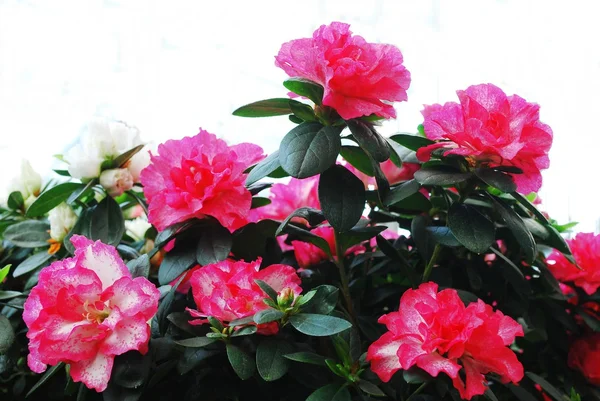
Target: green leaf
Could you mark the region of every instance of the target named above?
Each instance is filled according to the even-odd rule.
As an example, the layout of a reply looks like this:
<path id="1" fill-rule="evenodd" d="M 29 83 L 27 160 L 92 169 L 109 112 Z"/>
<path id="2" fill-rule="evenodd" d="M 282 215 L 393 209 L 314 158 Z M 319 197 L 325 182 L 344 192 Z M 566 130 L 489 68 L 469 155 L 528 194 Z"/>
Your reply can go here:
<path id="1" fill-rule="evenodd" d="M 203 231 L 197 245 L 196 252 L 196 259 L 199 264 L 203 266 L 219 262 L 225 260 L 231 251 L 233 241 L 233 237 L 229 230 L 218 224 L 214 224 L 207 230 Z"/>
<path id="2" fill-rule="evenodd" d="M 43 375 L 40 379 L 29 391 L 26 396 L 26 398 L 28 397 L 41 386 L 47 381 L 56 373 L 65 366 L 64 362 L 61 362 L 56 365 L 49 368 Z"/>
<path id="3" fill-rule="evenodd" d="M 43 192 L 31 205 L 27 210 L 26 215 L 28 217 L 36 217 L 41 216 L 48 212 L 60 204 L 66 201 L 73 192 L 84 187 L 84 184 L 76 183 L 62 183 Z"/>
<path id="4" fill-rule="evenodd" d="M 149 273 L 151 265 L 150 264 L 150 257 L 146 254 L 144 254 L 139 257 L 135 259 L 129 261 L 126 265 L 131 274 L 133 278 L 140 277 L 148 278 Z"/>
<path id="5" fill-rule="evenodd" d="M 356 227 L 339 235 L 338 239 L 340 242 L 342 249 L 348 249 L 353 246 L 365 241 L 369 240 L 387 229 L 387 226 L 369 226 L 365 227 Z"/>
<path id="6" fill-rule="evenodd" d="M 525 197 L 519 193 L 515 191 L 510 194 L 520 203 L 531 212 L 535 215 L 536 218 L 540 220 L 543 224 L 548 225 L 550 224 L 545 216 Z"/>
<path id="7" fill-rule="evenodd" d="M 9 209 L 14 210 L 20 210 L 24 205 L 24 201 L 22 193 L 19 191 L 14 191 L 9 194 L 7 201 L 7 205 Z"/>
<path id="8" fill-rule="evenodd" d="M 505 384 L 514 395 L 521 401 L 536 401 L 539 400 L 528 391 L 521 386 L 508 383 L 509 384 Z"/>
<path id="9" fill-rule="evenodd" d="M 345 145 L 341 147 L 340 154 L 345 160 L 358 170 L 363 173 L 369 176 L 374 176 L 374 173 L 370 158 L 369 157 L 362 148 L 355 146 L 351 146 Z"/>
<path id="10" fill-rule="evenodd" d="M 93 240 L 101 240 L 103 243 L 115 246 L 119 244 L 125 231 L 124 220 L 122 212 L 118 203 L 112 197 L 107 196 L 97 205 L 91 209 L 89 224 L 89 238 Z"/>
<path id="11" fill-rule="evenodd" d="M 275 309 L 266 309 L 256 313 L 253 318 L 255 323 L 259 324 L 263 324 L 272 322 L 280 320 L 281 318 L 285 316 L 285 313 Z"/>
<path id="12" fill-rule="evenodd" d="M 157 312 L 155 317 L 158 324 L 159 332 L 162 337 L 165 334 L 168 326 L 168 320 L 167 318 L 171 311 L 175 297 L 177 288 L 183 279 L 183 276 L 175 285 L 171 287 L 168 293 L 164 297 L 159 304 Z"/>
<path id="13" fill-rule="evenodd" d="M 519 244 L 525 255 L 527 263 L 531 264 L 534 260 L 537 252 L 536 243 L 531 233 L 527 228 L 521 217 L 509 206 L 501 199 L 488 194 L 488 198 L 492 199 L 496 209 L 512 233 Z"/>
<path id="14" fill-rule="evenodd" d="M 596 332 L 600 332 L 600 320 L 594 316 L 588 313 L 587 312 L 586 310 L 582 308 L 578 308 L 578 311 L 577 309 L 578 314 L 584 321 L 592 331 Z"/>
<path id="15" fill-rule="evenodd" d="M 71 204 L 72 204 L 83 197 L 84 195 L 88 193 L 92 193 L 92 187 L 96 185 L 98 183 L 98 179 L 96 178 L 91 180 L 90 180 L 86 185 L 78 189 L 75 189 L 69 196 L 66 201 L 66 203 Z"/>
<path id="16" fill-rule="evenodd" d="M 331 316 L 316 314 L 300 313 L 290 317 L 289 321 L 295 329 L 304 334 L 311 336 L 331 336 L 352 327 L 351 323 L 343 319 Z"/>
<path id="17" fill-rule="evenodd" d="M 231 335 L 231 337 L 236 337 L 250 335 L 254 334 L 258 331 L 256 326 L 246 326 L 234 331 Z"/>
<path id="18" fill-rule="evenodd" d="M 68 170 L 58 169 L 53 169 L 53 171 L 57 174 L 61 176 L 70 177 L 71 177 L 70 172 L 69 174 Z"/>
<path id="19" fill-rule="evenodd" d="M 249 186 L 272 173 L 282 166 L 279 161 L 279 151 L 275 151 L 268 156 L 260 162 L 254 166 L 247 176 L 245 184 Z"/>
<path id="20" fill-rule="evenodd" d="M 365 380 L 360 380 L 358 383 L 360 389 L 364 392 L 371 395 L 379 397 L 385 397 L 385 393 L 380 389 L 375 384 Z"/>
<path id="21" fill-rule="evenodd" d="M 399 264 L 403 274 L 408 279 L 411 284 L 412 288 L 417 288 L 418 283 L 418 279 L 415 272 L 413 267 L 391 243 L 386 239 L 380 235 L 376 236 L 377 245 L 383 253 L 394 261 Z"/>
<path id="22" fill-rule="evenodd" d="M 310 226 L 315 226 L 321 223 L 326 220 L 324 215 L 320 210 L 309 207 L 304 207 L 297 209 L 293 212 L 280 224 L 275 233 L 276 237 L 280 235 L 288 225 L 292 219 L 298 217 L 302 218 L 306 220 Z"/>
<path id="23" fill-rule="evenodd" d="M 459 170 L 449 166 L 443 165 L 436 165 L 438 166 L 424 167 L 414 173 L 414 179 L 423 185 L 429 185 L 450 186 L 464 181 L 470 178 L 471 174 L 459 172 Z"/>
<path id="24" fill-rule="evenodd" d="M 328 221 L 337 231 L 342 232 L 350 230 L 360 219 L 365 208 L 365 203 L 366 197 L 364 185 L 357 177 L 344 167 L 340 165 L 335 165 L 323 173 L 320 177 L 318 190 L 319 200 L 325 217 Z"/>
<path id="25" fill-rule="evenodd" d="M 73 235 L 78 234 L 83 235 L 89 238 L 90 215 L 91 217 L 92 208 L 86 208 L 88 209 L 83 209 L 77 221 L 69 233 L 65 237 L 63 240 L 63 244 L 65 248 L 69 253 L 74 254 L 75 249 L 70 239 Z"/>
<path id="26" fill-rule="evenodd" d="M 351 401 L 351 396 L 348 390 L 344 384 L 333 383 L 322 387 L 310 394 L 306 401 Z"/>
<path id="27" fill-rule="evenodd" d="M 395 204 L 401 201 L 418 192 L 421 187 L 419 183 L 413 179 L 408 181 L 407 181 L 392 189 L 383 200 L 384 204 L 387 206 Z"/>
<path id="28" fill-rule="evenodd" d="M 266 117 L 292 114 L 291 102 L 300 103 L 292 99 L 286 98 L 273 98 L 255 102 L 242 106 L 235 110 L 232 114 L 236 116 L 245 117 Z"/>
<path id="29" fill-rule="evenodd" d="M 116 356 L 114 360 L 114 364 L 111 373 L 112 382 L 122 387 L 130 389 L 138 388 L 144 383 L 150 372 L 152 360 L 151 354 L 142 355 L 139 351 L 133 350 L 120 355 Z"/>
<path id="30" fill-rule="evenodd" d="M 14 245 L 25 248 L 32 248 L 48 246 L 49 245 L 48 241 L 50 238 L 48 231 L 50 228 L 48 224 L 42 221 L 30 220 L 11 225 L 5 230 L 3 235 L 5 239 L 13 243 Z"/>
<path id="31" fill-rule="evenodd" d="M 329 285 L 320 285 L 312 290 L 316 292 L 309 300 L 303 303 L 301 310 L 305 313 L 313 313 L 327 315 L 336 307 L 339 295 L 339 290 L 337 287 Z"/>
<path id="32" fill-rule="evenodd" d="M 18 277 L 23 275 L 37 268 L 42 265 L 52 257 L 52 255 L 45 251 L 43 251 L 32 255 L 19 264 L 13 273 L 13 277 Z"/>
<path id="33" fill-rule="evenodd" d="M 166 254 L 159 268 L 158 275 L 159 284 L 164 285 L 169 283 L 174 280 L 183 273 L 192 267 L 197 264 L 196 257 L 196 249 L 186 241 L 178 241 L 176 243 L 174 248 Z"/>
<path id="34" fill-rule="evenodd" d="M 274 234 L 280 223 L 267 219 L 262 220 L 257 223 L 250 223 L 236 231 L 233 235 L 233 240 L 232 253 L 237 257 L 249 261 L 253 261 L 260 257 L 263 259 L 263 263 L 279 263 L 280 260 L 277 252 L 278 248 L 277 241 Z"/>
<path id="35" fill-rule="evenodd" d="M 284 341 L 270 338 L 266 338 L 257 346 L 256 357 L 256 366 L 261 377 L 266 381 L 274 381 L 284 376 L 287 372 L 289 368 L 289 361 L 283 356 L 293 350 L 293 347 L 288 343 Z"/>
<path id="36" fill-rule="evenodd" d="M 372 125 L 358 120 L 348 120 L 347 124 L 353 136 L 359 144 L 362 149 L 374 160 L 379 163 L 386 161 L 390 158 L 390 148 L 385 139 L 376 131 Z"/>
<path id="37" fill-rule="evenodd" d="M 503 192 L 510 193 L 516 191 L 517 187 L 515 183 L 513 178 L 508 174 L 493 169 L 485 168 L 478 168 L 474 170 L 474 174 L 485 183 L 488 185 L 498 189 Z"/>
<path id="38" fill-rule="evenodd" d="M 20 296 L 23 295 L 21 292 L 17 291 L 0 291 L 0 300 L 5 300 L 15 298 Z"/>
<path id="39" fill-rule="evenodd" d="M 251 209 L 255 209 L 261 207 L 271 204 L 271 200 L 269 198 L 253 196 L 251 203 Z"/>
<path id="40" fill-rule="evenodd" d="M 298 362 L 316 365 L 322 366 L 326 366 L 325 357 L 314 353 L 308 352 L 299 352 L 295 353 L 283 355 L 286 358 Z"/>
<path id="41" fill-rule="evenodd" d="M 114 159 L 113 160 L 111 164 L 111 168 L 121 168 L 135 155 L 144 148 L 145 145 L 142 144 L 135 147 L 121 154 Z"/>
<path id="42" fill-rule="evenodd" d="M 185 348 L 182 358 L 178 361 L 177 369 L 180 374 L 181 375 L 185 374 L 196 367 L 203 361 L 208 358 L 219 353 L 218 351 L 210 351 L 203 348 Z"/>
<path id="43" fill-rule="evenodd" d="M 313 108 L 306 104 L 299 102 L 294 101 L 290 103 L 291 109 L 295 116 L 299 118 L 304 121 L 311 122 L 318 121 L 318 119 Z"/>
<path id="44" fill-rule="evenodd" d="M 547 244 L 561 252 L 567 256 L 571 256 L 572 254 L 568 244 L 559 232 L 552 226 L 548 225 L 546 228 L 549 234 L 545 241 Z"/>
<path id="45" fill-rule="evenodd" d="M 570 399 L 566 395 L 562 393 L 547 381 L 543 378 L 532 372 L 526 372 L 526 375 L 533 381 L 541 386 L 544 391 L 557 401 L 567 401 Z"/>
<path id="46" fill-rule="evenodd" d="M 186 220 L 186 221 L 178 223 L 168 227 L 164 230 L 159 233 L 158 234 L 155 239 L 155 247 L 161 247 L 165 245 L 170 241 L 177 235 L 182 233 L 194 225 L 195 220 Z"/>
<path id="47" fill-rule="evenodd" d="M 495 240 L 495 229 L 494 224 L 474 207 L 469 205 L 455 203 L 450 209 L 448 213 L 448 226 L 458 241 L 469 250 L 476 253 L 482 253 L 488 250 Z"/>
<path id="48" fill-rule="evenodd" d="M 287 225 L 281 233 L 288 234 L 288 238 L 292 237 L 295 239 L 305 242 L 310 243 L 318 247 L 326 253 L 330 258 L 332 255 L 331 250 L 328 242 L 323 238 L 311 232 L 295 226 L 293 225 Z"/>
<path id="49" fill-rule="evenodd" d="M 9 272 L 12 266 L 13 265 L 9 264 L 0 269 L 0 285 L 3 283 Z"/>
<path id="50" fill-rule="evenodd" d="M 434 240 L 438 243 L 445 246 L 452 247 L 456 247 L 461 245 L 460 243 L 452 233 L 452 232 L 448 227 L 442 226 L 437 227 L 431 226 L 426 228 L 426 229 Z"/>
<path id="51" fill-rule="evenodd" d="M 306 97 L 312 101 L 317 105 L 321 105 L 323 97 L 324 92 L 324 88 L 319 84 L 315 82 L 302 78 L 291 78 L 283 82 L 284 87 L 290 91 L 300 96 Z"/>
<path id="52" fill-rule="evenodd" d="M 235 372 L 241 380 L 246 380 L 253 376 L 256 369 L 256 365 L 254 360 L 247 353 L 237 346 L 230 343 L 226 344 L 227 355 L 230 363 Z"/>
<path id="53" fill-rule="evenodd" d="M 255 282 L 265 293 L 268 296 L 274 301 L 276 302 L 277 300 L 277 293 L 270 285 L 263 281 L 256 278 Z"/>
<path id="54" fill-rule="evenodd" d="M 9 350 L 13 343 L 15 338 L 15 334 L 13 328 L 9 319 L 5 315 L 0 315 L 0 355 L 4 354 Z"/>
<path id="55" fill-rule="evenodd" d="M 323 172 L 335 163 L 341 147 L 341 140 L 339 135 L 343 127 L 324 126 L 318 123 L 303 123 L 292 129 L 283 139 L 280 145 L 279 152 L 279 161 L 284 170 L 293 177 L 298 178 L 306 178 Z"/>
<path id="56" fill-rule="evenodd" d="M 175 341 L 175 343 L 184 347 L 186 347 L 199 348 L 204 347 L 217 341 L 218 340 L 214 338 L 204 337 L 194 337 L 196 338 L 191 338 L 183 340 Z"/>
<path id="57" fill-rule="evenodd" d="M 394 141 L 411 150 L 416 151 L 423 147 L 428 146 L 435 143 L 435 142 L 425 138 L 421 136 L 412 135 L 408 134 L 397 134 L 390 137 L 390 139 Z"/>

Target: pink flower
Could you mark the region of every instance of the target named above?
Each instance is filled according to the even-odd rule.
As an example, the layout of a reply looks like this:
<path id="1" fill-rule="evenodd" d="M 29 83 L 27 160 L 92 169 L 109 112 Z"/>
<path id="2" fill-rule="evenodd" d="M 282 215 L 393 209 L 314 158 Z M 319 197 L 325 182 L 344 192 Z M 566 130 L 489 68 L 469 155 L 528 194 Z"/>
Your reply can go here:
<path id="1" fill-rule="evenodd" d="M 76 248 L 74 257 L 56 261 L 40 272 L 38 284 L 33 288 L 24 306 L 23 318 L 28 328 L 29 347 L 28 364 L 32 371 L 39 373 L 45 371 L 47 365 L 55 365 L 62 361 L 69 364 L 72 379 L 100 392 L 106 389 L 111 373 L 114 357 L 130 350 L 138 350 L 145 355 L 150 334 L 148 321 L 156 314 L 160 292 L 146 279 L 140 277 L 133 279 L 114 247 L 99 242 L 93 242 L 82 236 L 75 235 L 70 239 Z"/>
<path id="2" fill-rule="evenodd" d="M 573 239 L 567 240 L 574 258 L 581 270 L 571 263 L 559 252 L 555 250 L 548 256 L 547 261 L 548 268 L 559 281 L 568 282 L 572 282 L 577 286 L 581 288 L 589 295 L 594 294 L 600 286 L 600 235 L 595 235 L 592 233 L 578 233 Z"/>
<path id="3" fill-rule="evenodd" d="M 326 253 L 318 247 L 310 243 L 294 240 L 292 244 L 294 250 L 294 254 L 299 266 L 302 268 L 307 268 L 329 259 Z M 334 258 L 337 258 L 334 229 L 330 226 L 320 226 L 311 231 L 311 232 L 325 239 L 329 246 L 331 253 Z M 356 245 L 346 249 L 345 256 L 360 253 L 365 252 L 365 247 L 361 245 Z"/>
<path id="4" fill-rule="evenodd" d="M 406 92 L 410 84 L 410 73 L 403 65 L 403 57 L 399 49 L 392 45 L 368 43 L 360 36 L 352 36 L 348 24 L 334 22 L 327 26 L 323 25 L 313 33 L 313 37 L 294 40 L 283 44 L 276 58 L 276 66 L 280 67 L 291 77 L 301 77 L 321 84 L 324 88 L 323 104 L 334 108 L 343 119 L 349 119 L 374 114 L 386 118 L 394 118 L 396 114 L 391 102 L 408 100 Z"/>
<path id="5" fill-rule="evenodd" d="M 568 358 L 568 365 L 570 368 L 579 370 L 590 383 L 600 387 L 600 333 L 594 333 L 577 339 L 570 347 Z"/>
<path id="6" fill-rule="evenodd" d="M 304 179 L 300 179 L 292 178 L 288 184 L 275 184 L 271 187 L 269 198 L 272 202 L 265 206 L 252 210 L 253 218 L 257 220 L 266 219 L 271 219 L 279 221 L 283 221 L 293 212 L 297 209 L 303 207 L 311 207 L 316 209 L 320 209 L 320 203 L 318 197 L 318 189 L 319 175 Z M 298 218 L 293 218 L 295 222 L 305 223 L 305 220 Z"/>
<path id="7" fill-rule="evenodd" d="M 421 165 L 417 163 L 402 163 L 402 167 L 397 167 L 390 159 L 380 164 L 382 170 L 390 185 L 394 185 L 414 178 L 414 173 L 420 169 Z M 376 185 L 375 178 L 367 175 L 363 173 L 348 163 L 344 166 L 348 169 L 360 179 L 364 183 L 366 189 L 370 185 Z"/>
<path id="8" fill-rule="evenodd" d="M 510 317 L 504 315 L 499 311 L 493 312 L 492 307 L 480 300 L 465 307 L 456 290 L 448 289 L 437 292 L 437 283 L 423 283 L 417 290 L 408 289 L 401 297 L 399 311 L 384 315 L 379 319 L 379 323 L 385 324 L 389 330 L 368 348 L 367 358 L 371 363 L 371 369 L 385 382 L 389 381 L 394 373 L 400 369 L 408 369 L 415 365 L 424 370 L 434 377 L 443 372 L 450 376 L 463 399 L 470 399 L 475 395 L 483 394 L 486 389 L 484 374 L 497 373 L 503 382 L 518 382 L 524 377 L 523 367 L 512 350 L 507 347 L 514 341 L 515 337 L 523 335 L 522 327 Z M 464 375 L 459 374 L 462 368 Z"/>
<path id="9" fill-rule="evenodd" d="M 214 217 L 225 227 L 232 231 L 246 224 L 251 205 L 251 194 L 244 185 L 245 177 L 244 170 L 262 158 L 262 149 L 255 145 L 246 143 L 230 146 L 212 134 L 202 130 L 195 137 L 186 137 L 180 140 L 170 140 L 158 146 L 158 155 L 151 155 L 151 164 L 141 172 L 141 181 L 144 186 L 144 191 L 149 203 L 149 222 L 161 231 L 171 225 L 194 217 L 201 218 L 208 215 Z"/>
<path id="10" fill-rule="evenodd" d="M 300 286 L 301 282 L 293 267 L 280 264 L 271 265 L 259 271 L 261 260 L 250 262 L 227 260 L 202 267 L 193 273 L 190 280 L 193 296 L 199 311 L 187 310 L 195 317 L 206 317 L 211 316 L 223 322 L 229 322 L 233 320 L 252 316 L 259 311 L 270 308 L 262 301 L 269 296 L 254 282 L 258 279 L 265 282 L 279 293 L 289 288 L 294 294 L 299 295 L 302 291 Z M 275 334 L 278 330 L 277 323 L 258 326 L 259 330 L 262 334 Z M 189 322 L 193 324 L 204 324 L 206 319 L 199 319 Z"/>
<path id="11" fill-rule="evenodd" d="M 442 106 L 438 104 L 426 106 L 422 113 L 425 118 L 424 127 L 427 138 L 434 140 L 447 140 L 452 142 L 440 142 L 421 149 L 416 154 L 423 162 L 429 159 L 431 151 L 440 147 L 450 149 L 444 154 L 455 154 L 473 158 L 477 163 L 486 164 L 490 166 L 514 166 L 523 170 L 523 174 L 515 174 L 513 177 L 521 193 L 537 192 L 542 184 L 541 170 L 549 167 L 548 152 L 552 144 L 552 129 L 539 121 L 539 105 L 528 102 L 516 95 L 508 96 L 499 88 L 491 84 L 482 84 L 469 87 L 464 91 L 457 91 L 460 103 L 449 102 Z"/>

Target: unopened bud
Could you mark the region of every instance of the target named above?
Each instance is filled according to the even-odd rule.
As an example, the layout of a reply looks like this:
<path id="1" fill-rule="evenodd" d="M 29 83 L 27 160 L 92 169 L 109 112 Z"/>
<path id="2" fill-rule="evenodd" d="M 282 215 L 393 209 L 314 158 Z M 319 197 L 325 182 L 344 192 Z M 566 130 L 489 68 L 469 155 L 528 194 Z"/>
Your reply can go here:
<path id="1" fill-rule="evenodd" d="M 291 288 L 287 287 L 286 287 L 278 294 L 277 299 L 278 306 L 281 307 L 285 308 L 290 307 L 293 305 L 295 298 L 295 294 Z"/>
<path id="2" fill-rule="evenodd" d="M 100 176 L 100 183 L 106 190 L 111 197 L 116 197 L 122 195 L 126 191 L 130 190 L 134 185 L 133 178 L 131 174 L 128 169 L 110 169 L 102 172 Z"/>

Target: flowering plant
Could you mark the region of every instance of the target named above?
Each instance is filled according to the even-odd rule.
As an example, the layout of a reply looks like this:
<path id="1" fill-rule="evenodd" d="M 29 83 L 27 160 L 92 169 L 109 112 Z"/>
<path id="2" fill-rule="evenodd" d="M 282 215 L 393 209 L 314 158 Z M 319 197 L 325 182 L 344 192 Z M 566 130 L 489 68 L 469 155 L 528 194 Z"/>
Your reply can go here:
<path id="1" fill-rule="evenodd" d="M 381 135 L 378 122 L 395 117 L 394 101 L 406 101 L 411 78 L 398 47 L 372 43 L 352 34 L 347 23 L 320 26 L 312 37 L 283 43 L 275 63 L 291 77 L 283 83 L 290 96 L 253 102 L 234 111 L 240 117 L 288 116 L 291 127 L 275 152 L 265 156 L 259 146 L 249 143 L 229 144 L 208 131 L 168 141 L 149 151 L 137 129 L 121 122 L 93 120 L 78 144 L 66 152 L 60 180 L 45 181 L 25 162 L 0 213 L 0 399 L 148 400 L 157 399 L 353 401 L 357 400 L 600 400 L 600 315 L 599 236 L 583 233 L 568 241 L 561 234 L 571 226 L 556 224 L 534 206 L 535 193 L 542 185 L 541 170 L 548 168 L 553 131 L 539 120 L 539 106 L 488 83 L 457 91 L 460 102 L 426 106 L 416 134 Z"/>

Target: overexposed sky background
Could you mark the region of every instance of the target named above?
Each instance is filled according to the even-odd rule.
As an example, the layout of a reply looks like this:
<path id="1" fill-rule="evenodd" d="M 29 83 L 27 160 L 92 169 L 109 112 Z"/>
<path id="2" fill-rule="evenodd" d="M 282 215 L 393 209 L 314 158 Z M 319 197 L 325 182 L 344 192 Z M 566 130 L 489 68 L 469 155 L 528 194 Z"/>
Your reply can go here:
<path id="1" fill-rule="evenodd" d="M 456 100 L 455 91 L 473 84 L 490 82 L 541 105 L 541 119 L 553 128 L 555 137 L 550 169 L 544 173 L 544 185 L 541 194 L 545 209 L 560 222 L 579 221 L 581 231 L 600 231 L 600 210 L 596 205 L 600 190 L 597 184 L 600 129 L 594 121 L 600 109 L 600 25 L 597 20 L 600 2 L 593 0 L 566 1 L 530 0 L 482 0 L 268 1 L 233 1 L 225 2 L 160 0 L 0 0 L 0 187 L 4 188 L 16 171 L 20 158 L 28 158 L 42 175 L 59 166 L 51 155 L 64 152 L 76 139 L 87 120 L 94 115 L 103 115 L 123 120 L 140 128 L 144 140 L 156 143 L 197 133 L 199 126 L 234 143 L 248 141 L 260 144 L 268 152 L 275 150 L 284 134 L 293 126 L 286 118 L 244 119 L 230 115 L 237 106 L 259 99 L 285 96 L 287 91 L 280 84 L 287 76 L 274 65 L 274 57 L 283 41 L 310 36 L 318 26 L 336 20 L 352 24 L 352 31 L 370 41 L 396 44 L 403 51 L 406 67 L 413 73 L 408 102 L 397 103 L 398 119 L 383 126 L 382 133 L 413 132 L 421 121 L 421 105 Z"/>

